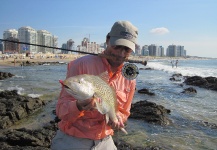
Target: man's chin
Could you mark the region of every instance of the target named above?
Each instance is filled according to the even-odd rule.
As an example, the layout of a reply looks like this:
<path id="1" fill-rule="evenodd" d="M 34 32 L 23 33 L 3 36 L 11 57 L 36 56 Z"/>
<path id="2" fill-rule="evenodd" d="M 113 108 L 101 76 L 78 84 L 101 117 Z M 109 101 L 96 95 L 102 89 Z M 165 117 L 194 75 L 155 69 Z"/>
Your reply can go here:
<path id="1" fill-rule="evenodd" d="M 114 67 L 119 67 L 125 62 L 113 62 L 112 65 Z"/>

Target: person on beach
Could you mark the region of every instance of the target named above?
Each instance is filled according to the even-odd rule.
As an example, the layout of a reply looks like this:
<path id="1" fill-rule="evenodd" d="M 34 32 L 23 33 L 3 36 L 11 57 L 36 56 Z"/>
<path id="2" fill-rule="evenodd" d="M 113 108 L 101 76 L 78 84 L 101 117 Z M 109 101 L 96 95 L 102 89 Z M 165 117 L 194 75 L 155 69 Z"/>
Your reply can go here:
<path id="1" fill-rule="evenodd" d="M 135 53 L 135 46 L 138 34 L 138 29 L 128 21 L 116 21 L 109 32 L 106 37 L 106 42 L 107 46 L 105 51 L 103 53 L 104 55 L 113 57 L 116 59 L 109 59 L 97 56 L 87 55 L 70 62 L 67 68 L 67 74 L 66 78 L 77 75 L 84 74 L 98 75 L 106 71 L 108 72 L 109 80 L 109 85 L 113 87 L 115 91 L 117 96 L 118 106 L 117 119 L 118 117 L 118 124 L 110 121 L 107 125 L 105 120 L 105 116 L 98 112 L 95 108 L 95 103 L 93 99 L 89 99 L 84 101 L 78 101 L 73 97 L 67 93 L 63 86 L 56 106 L 56 115 L 59 117 L 60 121 L 58 125 L 59 130 L 57 130 L 56 134 L 51 143 L 51 150 L 87 149 L 88 150 L 115 150 L 117 149 L 111 136 L 114 134 L 114 129 L 123 128 L 124 124 L 127 120 L 130 114 L 130 110 L 132 101 L 135 92 L 136 80 L 128 80 L 122 75 L 121 70 L 123 66 L 125 58 L 126 60 L 134 50 Z"/>
<path id="2" fill-rule="evenodd" d="M 178 61 L 177 59 L 175 63 L 176 67 L 177 69 Z"/>
<path id="3" fill-rule="evenodd" d="M 172 59 L 171 63 L 173 69 L 174 67 L 174 61 Z"/>

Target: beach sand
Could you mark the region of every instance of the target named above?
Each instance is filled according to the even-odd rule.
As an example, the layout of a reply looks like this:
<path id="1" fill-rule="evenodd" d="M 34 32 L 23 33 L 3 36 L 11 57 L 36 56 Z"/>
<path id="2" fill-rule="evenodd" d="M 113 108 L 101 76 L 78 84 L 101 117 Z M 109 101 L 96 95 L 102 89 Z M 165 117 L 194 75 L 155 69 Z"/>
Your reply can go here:
<path id="1" fill-rule="evenodd" d="M 42 58 L 41 57 L 36 55 L 32 60 L 30 57 L 20 58 L 22 57 L 13 58 L 15 57 L 10 57 L 6 59 L 6 58 L 4 59 L 0 59 L 0 68 L 11 67 L 17 67 L 21 65 L 23 61 L 24 62 L 28 61 L 31 62 L 47 62 L 45 63 L 54 62 L 63 62 L 67 63 L 78 58 L 82 56 L 83 55 L 74 55 L 72 54 L 68 55 L 64 54 L 62 54 L 58 57 L 53 56 L 55 55 L 44 56 L 46 57 Z"/>
<path id="2" fill-rule="evenodd" d="M 46 63 L 53 62 L 63 62 L 67 63 L 78 58 L 85 55 L 81 54 L 58 54 L 58 57 L 55 57 L 55 54 L 43 54 L 43 58 L 42 55 L 38 54 L 34 55 L 34 57 L 32 60 L 30 57 L 26 57 L 24 58 L 20 57 L 21 55 L 22 54 L 18 54 L 17 58 L 11 57 L 3 59 L 1 57 L 0 62 L 0 68 L 7 67 L 16 67 L 21 65 L 23 61 L 24 62 L 28 61 L 31 62 L 42 62 Z M 147 61 L 156 59 L 161 60 L 169 60 L 192 59 L 202 59 L 200 58 L 194 58 L 176 57 L 161 57 L 143 56 L 132 56 L 128 58 L 132 60 Z"/>

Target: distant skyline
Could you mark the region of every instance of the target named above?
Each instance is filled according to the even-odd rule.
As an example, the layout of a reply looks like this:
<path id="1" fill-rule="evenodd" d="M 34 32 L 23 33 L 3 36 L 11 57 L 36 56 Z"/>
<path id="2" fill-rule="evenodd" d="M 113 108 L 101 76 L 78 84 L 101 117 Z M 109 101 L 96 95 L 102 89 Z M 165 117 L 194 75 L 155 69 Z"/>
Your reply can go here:
<path id="1" fill-rule="evenodd" d="M 84 37 L 90 38 L 90 42 L 96 42 L 100 44 L 105 42 L 105 36 L 110 30 L 114 22 L 120 20 L 127 20 L 133 23 L 139 30 L 138 44 L 141 46 L 155 44 L 162 46 L 166 49 L 170 45 L 182 45 L 190 56 L 208 57 L 217 58 L 217 8 L 217 0 L 138 0 L 134 1 L 130 0 L 112 0 L 108 1 L 94 0 L 79 1 L 75 0 L 40 0 L 34 1 L 24 0 L 20 1 L 14 0 L 0 0 L 0 38 L 3 38 L 3 31 L 10 29 L 17 29 L 23 26 L 29 26 L 37 30 L 46 30 L 56 36 L 58 36 L 58 47 L 67 42 L 67 40 L 71 39 L 75 41 L 75 45 L 80 45 Z"/>

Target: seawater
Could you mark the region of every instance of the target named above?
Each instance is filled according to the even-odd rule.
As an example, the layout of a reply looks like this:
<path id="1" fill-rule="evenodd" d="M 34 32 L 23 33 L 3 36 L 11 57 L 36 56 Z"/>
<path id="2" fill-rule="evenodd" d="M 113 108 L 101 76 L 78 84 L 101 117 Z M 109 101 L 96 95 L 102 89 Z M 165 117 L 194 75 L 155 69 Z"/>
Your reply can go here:
<path id="1" fill-rule="evenodd" d="M 146 88 L 155 93 L 155 96 L 151 96 L 140 94 L 136 91 L 133 101 L 133 103 L 142 100 L 146 100 L 154 102 L 165 107 L 166 108 L 171 110 L 171 113 L 168 117 L 174 122 L 169 126 L 165 126 L 153 125 L 140 120 L 130 119 L 128 121 L 126 129 L 129 134 L 125 136 L 121 134 L 119 138 L 126 140 L 130 143 L 137 146 L 150 145 L 164 145 L 167 149 L 182 150 L 217 150 L 217 130 L 207 126 L 204 126 L 203 122 L 207 122 L 217 124 L 217 92 L 197 87 L 193 87 L 197 90 L 197 94 L 186 94 L 180 93 L 186 88 L 191 86 L 183 84 L 183 80 L 174 82 L 168 79 L 175 73 L 180 73 L 184 76 L 192 76 L 196 75 L 204 77 L 212 76 L 217 78 L 217 60 L 212 59 L 206 60 L 184 60 L 179 60 L 178 67 L 172 68 L 170 60 L 152 60 L 148 61 L 147 67 L 153 68 L 155 70 L 140 70 L 137 80 L 137 90 L 144 88 Z M 61 87 L 59 80 L 65 79 L 67 65 L 57 65 L 51 66 L 37 66 L 5 68 L 0 68 L 1 71 L 10 72 L 16 75 L 12 78 L 0 81 L 0 90 L 9 90 L 16 89 L 19 93 L 35 97 L 41 96 L 43 98 L 52 100 L 52 103 L 46 106 L 43 111 L 36 116 L 32 116 L 32 121 L 25 123 L 27 128 L 35 128 L 49 122 L 54 116 L 47 114 L 52 114 L 52 110 L 54 110 Z M 143 65 L 137 64 L 138 68 L 145 68 Z"/>

